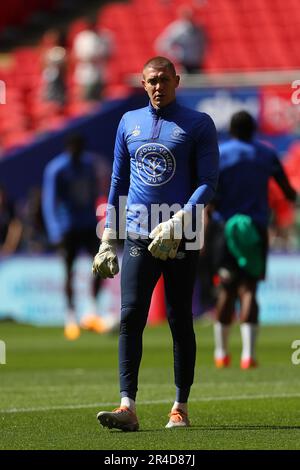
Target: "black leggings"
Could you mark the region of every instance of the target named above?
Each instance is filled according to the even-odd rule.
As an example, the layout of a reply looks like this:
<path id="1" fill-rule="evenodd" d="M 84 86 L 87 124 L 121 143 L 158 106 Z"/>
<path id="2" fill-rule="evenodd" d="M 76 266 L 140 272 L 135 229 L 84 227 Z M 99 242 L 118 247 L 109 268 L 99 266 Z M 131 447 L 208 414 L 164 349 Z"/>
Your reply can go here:
<path id="1" fill-rule="evenodd" d="M 134 400 L 138 387 L 138 374 L 142 353 L 142 334 L 147 321 L 148 312 L 150 305 L 152 293 L 161 274 L 164 276 L 168 320 L 172 334 L 173 340 L 174 366 L 175 382 L 177 389 L 187 390 L 193 384 L 196 349 L 196 344 L 193 326 L 192 307 L 192 298 L 194 283 L 198 260 L 198 251 L 184 251 L 179 247 L 177 258 L 173 260 L 162 261 L 154 258 L 148 250 L 149 240 L 135 240 L 127 239 L 125 243 L 121 274 L 121 317 L 119 346 L 120 396 L 128 396 Z"/>

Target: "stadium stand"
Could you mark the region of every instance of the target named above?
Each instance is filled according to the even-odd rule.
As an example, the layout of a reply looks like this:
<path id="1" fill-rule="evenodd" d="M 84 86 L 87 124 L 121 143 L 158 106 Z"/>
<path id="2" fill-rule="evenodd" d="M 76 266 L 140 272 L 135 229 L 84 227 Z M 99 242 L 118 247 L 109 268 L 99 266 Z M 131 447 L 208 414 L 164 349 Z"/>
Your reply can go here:
<path id="1" fill-rule="evenodd" d="M 300 13 L 297 0 L 287 0 L 283 2 L 275 0 L 254 0 L 250 3 L 246 0 L 216 0 L 212 2 L 193 2 L 196 17 L 204 26 L 208 34 L 209 42 L 203 70 L 208 75 L 219 73 L 298 69 L 300 61 L 300 51 L 297 46 L 300 28 Z M 0 108 L 0 123 L 1 145 L 4 150 L 26 143 L 34 138 L 36 134 L 60 127 L 67 119 L 90 112 L 90 105 L 79 100 L 72 78 L 72 64 L 69 68 L 67 80 L 68 88 L 68 104 L 63 110 L 52 104 L 44 103 L 41 98 L 41 52 L 45 44 L 41 40 L 34 46 L 19 47 L 5 54 L 0 54 L 0 79 L 6 83 L 6 106 Z M 139 72 L 141 64 L 154 54 L 154 40 L 165 26 L 175 19 L 177 6 L 188 3 L 182 0 L 175 0 L 171 2 L 160 2 L 132 0 L 128 2 L 111 2 L 99 7 L 96 14 L 99 27 L 110 30 L 115 38 L 115 50 L 107 65 L 107 84 L 104 97 L 112 98 L 126 95 L 129 91 L 128 75 Z M 24 24 L 28 19 L 28 15 L 38 8 L 51 9 L 59 2 L 53 0 L 27 1 L 25 7 L 12 8 L 22 3 L 15 0 L 3 8 L 0 29 L 9 23 Z M 67 41 L 67 48 L 70 52 L 76 33 L 85 28 L 83 16 L 68 24 Z M 18 17 L 13 15 L 18 10 Z"/>
<path id="2" fill-rule="evenodd" d="M 24 25 L 26 21 L 35 11 L 40 10 L 50 10 L 57 4 L 57 0 L 27 0 L 26 2 L 18 0 L 9 0 L 11 1 L 1 6 L 0 32 L 4 30 L 7 25 L 13 26 L 17 26 Z"/>
<path id="3" fill-rule="evenodd" d="M 104 100 L 95 106 L 80 100 L 72 78 L 73 72 L 72 60 L 68 63 L 67 86 L 68 102 L 63 108 L 52 103 L 46 103 L 41 98 L 42 76 L 42 52 L 53 43 L 48 35 L 41 35 L 32 43 L 23 37 L 18 46 L 1 52 L 1 34 L 8 23 L 2 21 L 6 14 L 1 17 L 0 32 L 0 79 L 6 86 L 6 105 L 0 107 L 0 132 L 1 180 L 5 181 L 14 200 L 22 202 L 33 186 L 40 184 L 45 164 L 60 151 L 66 133 L 76 130 L 85 135 L 90 150 L 105 155 L 110 162 L 112 158 L 114 136 L 116 125 L 122 113 L 143 105 L 144 101 L 142 90 L 131 93 L 134 76 L 140 90 L 140 65 L 155 53 L 154 43 L 157 36 L 176 16 L 177 6 L 186 4 L 187 0 L 153 0 L 118 2 L 65 0 L 65 4 L 74 5 L 86 3 L 85 7 L 97 3 L 95 16 L 100 29 L 109 29 L 114 36 L 115 50 L 107 65 L 107 81 Z M 218 112 L 213 116 L 222 139 L 228 114 L 237 107 L 245 106 L 259 118 L 260 130 L 274 138 L 273 143 L 284 158 L 291 156 L 286 162 L 286 168 L 293 179 L 296 188 L 300 190 L 299 161 L 299 144 L 288 153 L 287 148 L 296 137 L 299 112 L 291 106 L 291 82 L 299 77 L 300 52 L 298 46 L 300 19 L 297 0 L 287 0 L 283 3 L 276 0 L 238 0 L 188 0 L 194 6 L 197 20 L 205 26 L 209 39 L 203 74 L 190 78 L 186 88 L 186 77 L 182 76 L 184 99 L 187 105 L 200 109 L 199 105 L 208 106 L 202 110 L 210 112 L 212 108 Z M 286 233 L 295 221 L 295 210 L 282 204 L 281 195 L 272 187 L 270 191 L 276 216 L 276 226 L 280 226 Z M 64 25 L 67 51 L 71 51 L 76 34 L 85 28 L 86 10 L 68 18 Z M 37 13 L 37 4 L 49 5 L 51 14 L 59 1 L 29 2 L 30 12 Z M 31 15 L 26 15 L 16 19 L 14 25 L 20 30 L 25 29 Z M 297 246 L 300 246 L 300 227 L 297 236 Z M 283 104 L 277 108 L 278 96 Z M 12 0 L 7 8 L 18 3 Z M 22 7 L 17 13 L 23 14 Z"/>
<path id="4" fill-rule="evenodd" d="M 210 42 L 205 64 L 205 72 L 259 70 L 297 68 L 299 64 L 300 54 L 297 48 L 297 40 L 299 36 L 300 14 L 297 1 L 291 0 L 286 2 L 254 0 L 251 4 L 245 0 L 237 2 L 230 0 L 217 0 L 213 2 L 204 2 L 195 7 L 195 16 L 205 26 Z M 106 5 L 99 15 L 99 23 L 113 30 L 117 36 L 119 44 L 122 44 L 122 51 L 127 50 L 130 57 L 134 56 L 134 60 L 120 60 L 121 73 L 138 72 L 138 64 L 154 53 L 153 46 L 154 40 L 164 27 L 176 18 L 176 6 L 187 3 L 179 0 L 172 2 L 172 7 L 166 5 L 162 2 L 132 0 L 129 4 Z"/>

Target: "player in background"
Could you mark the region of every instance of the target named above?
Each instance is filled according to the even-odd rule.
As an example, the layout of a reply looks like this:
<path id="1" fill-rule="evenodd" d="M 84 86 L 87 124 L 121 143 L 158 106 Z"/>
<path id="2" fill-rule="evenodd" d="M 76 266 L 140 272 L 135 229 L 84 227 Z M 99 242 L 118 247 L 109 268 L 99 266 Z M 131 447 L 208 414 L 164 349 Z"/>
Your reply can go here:
<path id="1" fill-rule="evenodd" d="M 154 288 L 162 273 L 164 277 L 168 320 L 173 337 L 176 396 L 166 428 L 189 426 L 188 409 L 187 403 L 194 375 L 196 348 L 192 314 L 192 296 L 200 246 L 189 250 L 185 239 L 186 229 L 191 226 L 197 204 L 207 204 L 214 195 L 217 183 L 219 154 L 216 131 L 213 121 L 208 115 L 180 106 L 176 100 L 176 92 L 180 79 L 175 70 L 173 63 L 163 57 L 154 57 L 144 65 L 142 84 L 150 99 L 147 107 L 125 113 L 119 124 L 116 139 L 113 170 L 106 224 L 99 250 L 94 260 L 93 271 L 104 278 L 113 276 L 119 271 L 116 250 L 116 227 L 113 223 L 113 214 L 116 210 L 118 220 L 118 205 L 120 196 L 128 195 L 126 216 L 127 232 L 122 263 L 121 284 L 121 315 L 119 345 L 119 368 L 121 401 L 120 406 L 112 412 L 100 411 L 97 417 L 103 426 L 135 432 L 139 427 L 135 403 L 138 386 L 138 375 L 142 352 L 142 337 Z M 154 203 L 174 208 L 166 216 L 156 217 Z M 192 182 L 194 177 L 198 180 L 194 189 Z"/>
<path id="2" fill-rule="evenodd" d="M 68 307 L 65 318 L 65 337 L 70 340 L 78 339 L 80 330 L 75 310 L 73 286 L 73 268 L 75 259 L 83 248 L 92 256 L 97 249 L 98 243 L 96 232 L 97 221 L 96 216 L 96 200 L 100 193 L 96 166 L 95 155 L 84 151 L 84 141 L 81 135 L 72 135 L 67 139 L 65 151 L 49 162 L 45 169 L 43 186 L 42 201 L 44 219 L 51 244 L 57 247 L 63 256 L 66 272 L 65 292 L 68 303 Z M 100 317 L 96 315 L 97 309 L 96 299 L 102 280 L 93 278 L 93 304 L 87 318 L 87 325 L 83 317 L 83 326 L 100 332 L 104 331 L 105 327 Z"/>
<path id="3" fill-rule="evenodd" d="M 297 194 L 290 184 L 275 151 L 269 146 L 254 140 L 256 129 L 256 123 L 252 116 L 246 111 L 239 111 L 232 116 L 230 127 L 231 139 L 220 146 L 220 175 L 216 199 L 214 203 L 215 207 L 214 219 L 219 221 L 223 228 L 214 248 L 218 251 L 218 263 L 220 282 L 216 311 L 216 321 L 214 325 L 215 349 L 215 364 L 218 368 L 227 367 L 231 361 L 228 348 L 228 337 L 235 310 L 237 299 L 240 303 L 240 315 L 242 346 L 242 351 L 240 365 L 243 370 L 256 366 L 256 342 L 259 314 L 259 309 L 256 297 L 257 283 L 265 277 L 266 262 L 268 247 L 268 223 L 269 219 L 268 190 L 269 179 L 273 177 L 282 190 L 286 198 L 291 201 L 296 201 Z"/>
<path id="4" fill-rule="evenodd" d="M 7 193 L 6 188 L 0 184 L 0 258 L 3 256 L 9 256 L 17 252 L 18 248 L 19 248 L 23 230 L 23 226 L 22 222 L 20 218 L 17 214 L 14 205 L 10 200 Z"/>

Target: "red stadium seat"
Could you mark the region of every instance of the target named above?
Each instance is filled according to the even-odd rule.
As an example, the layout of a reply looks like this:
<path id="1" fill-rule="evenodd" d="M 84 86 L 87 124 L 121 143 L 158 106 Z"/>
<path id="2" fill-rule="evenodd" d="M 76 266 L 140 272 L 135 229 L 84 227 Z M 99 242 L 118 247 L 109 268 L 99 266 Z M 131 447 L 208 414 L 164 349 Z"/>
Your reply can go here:
<path id="1" fill-rule="evenodd" d="M 299 0 L 250 0 L 238 0 L 215 0 L 201 3 L 193 2 L 195 18 L 204 24 L 209 38 L 204 64 L 204 69 L 207 73 L 229 71 L 281 70 L 299 68 L 300 58 L 299 38 L 300 24 Z M 130 0 L 126 2 L 109 3 L 98 9 L 97 20 L 99 27 L 111 30 L 114 36 L 115 51 L 107 66 L 107 87 L 103 95 L 107 97 L 118 97 L 128 92 L 129 88 L 126 78 L 128 74 L 139 73 L 142 65 L 149 57 L 155 54 L 154 43 L 158 35 L 176 16 L 177 7 L 187 3 L 186 0 L 173 0 L 173 2 Z M 16 129 L 42 129 L 46 124 L 47 115 L 51 127 L 60 126 L 65 119 L 87 113 L 91 110 L 89 105 L 81 102 L 77 87 L 73 83 L 73 63 L 70 59 L 67 80 L 69 105 L 63 110 L 42 101 L 41 57 L 43 49 L 51 44 L 46 42 L 52 38 L 45 36 L 38 47 L 21 47 L 8 56 L 5 62 L 1 56 L 0 67 L 0 79 L 5 81 L 7 89 L 7 100 L 14 110 L 7 122 L 0 116 L 0 128 L 7 133 L 15 119 Z M 1 8 L 0 28 L 18 14 L 18 21 L 22 22 L 28 13 L 39 7 L 52 8 L 57 0 L 29 0 L 25 2 L 18 0 L 12 0 Z M 70 51 L 76 34 L 85 27 L 85 18 L 80 18 L 70 25 L 67 40 L 67 46 Z M 16 110 L 21 117 L 19 121 L 15 118 Z"/>

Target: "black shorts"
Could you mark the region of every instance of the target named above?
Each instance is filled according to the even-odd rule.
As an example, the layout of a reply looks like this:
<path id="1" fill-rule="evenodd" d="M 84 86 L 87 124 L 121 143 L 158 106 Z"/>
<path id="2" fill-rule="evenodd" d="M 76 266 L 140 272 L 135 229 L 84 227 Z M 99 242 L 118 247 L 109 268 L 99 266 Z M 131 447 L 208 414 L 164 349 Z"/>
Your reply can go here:
<path id="1" fill-rule="evenodd" d="M 71 263 L 80 252 L 84 251 L 93 256 L 97 253 L 99 246 L 100 242 L 96 234 L 96 228 L 88 228 L 90 229 L 78 230 L 72 230 L 66 233 L 61 244 L 62 253 L 67 263 Z"/>
<path id="2" fill-rule="evenodd" d="M 249 281 L 257 281 L 265 279 L 266 271 L 266 266 L 268 250 L 268 230 L 255 225 L 261 237 L 262 243 L 263 270 L 261 275 L 257 277 L 251 275 L 244 269 L 239 266 L 236 259 L 229 250 L 226 242 L 224 226 L 223 224 L 219 224 L 218 229 L 214 232 L 212 243 L 215 254 L 215 269 L 216 275 L 222 269 L 229 271 L 232 282 Z"/>

